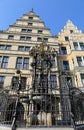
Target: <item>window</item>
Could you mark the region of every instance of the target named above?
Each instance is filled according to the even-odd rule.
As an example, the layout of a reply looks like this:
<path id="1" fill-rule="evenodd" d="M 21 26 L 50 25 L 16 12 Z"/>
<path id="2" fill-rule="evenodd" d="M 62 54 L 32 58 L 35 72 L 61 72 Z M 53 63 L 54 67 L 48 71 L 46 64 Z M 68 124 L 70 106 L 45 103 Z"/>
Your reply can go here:
<path id="1" fill-rule="evenodd" d="M 38 30 L 38 34 L 42 34 L 42 30 Z"/>
<path id="2" fill-rule="evenodd" d="M 11 50 L 11 45 L 7 45 L 5 49 L 6 50 Z"/>
<path id="3" fill-rule="evenodd" d="M 0 56 L 0 66 L 2 62 L 2 56 Z"/>
<path id="4" fill-rule="evenodd" d="M 4 76 L 0 76 L 0 89 L 4 88 L 3 87 L 5 77 Z"/>
<path id="5" fill-rule="evenodd" d="M 73 86 L 71 77 L 67 77 L 65 78 L 66 82 L 66 85 L 70 88 L 74 87 Z"/>
<path id="6" fill-rule="evenodd" d="M 29 51 L 30 49 L 30 47 L 25 47 L 25 51 Z"/>
<path id="7" fill-rule="evenodd" d="M 65 41 L 69 41 L 69 37 L 67 36 L 65 36 Z"/>
<path id="8" fill-rule="evenodd" d="M 84 85 L 84 74 L 81 74 L 81 80 L 83 87 Z"/>
<path id="9" fill-rule="evenodd" d="M 1 64 L 2 68 L 7 68 L 8 62 L 9 57 L 5 56 L 4 56 L 2 60 L 2 66 Z"/>
<path id="10" fill-rule="evenodd" d="M 16 67 L 18 69 L 28 69 L 29 67 L 29 58 L 25 58 L 19 57 L 17 58 Z"/>
<path id="11" fill-rule="evenodd" d="M 73 33 L 73 30 L 70 30 L 70 33 Z"/>
<path id="12" fill-rule="evenodd" d="M 73 43 L 74 45 L 74 49 L 77 50 L 84 50 L 84 43 L 80 42 L 80 43 L 75 42 Z"/>
<path id="13" fill-rule="evenodd" d="M 25 40 L 25 36 L 21 36 L 20 39 L 21 40 Z"/>
<path id="14" fill-rule="evenodd" d="M 17 69 L 22 69 L 22 57 L 18 57 L 17 59 L 16 66 Z"/>
<path id="15" fill-rule="evenodd" d="M 30 29 L 27 30 L 28 33 L 32 33 L 32 30 Z"/>
<path id="16" fill-rule="evenodd" d="M 9 40 L 13 40 L 14 38 L 14 36 L 13 35 L 9 35 L 8 38 Z"/>
<path id="17" fill-rule="evenodd" d="M 30 47 L 20 46 L 18 48 L 19 51 L 29 51 L 30 49 Z"/>
<path id="18" fill-rule="evenodd" d="M 77 42 L 73 42 L 74 48 L 75 50 L 79 50 L 79 47 Z"/>
<path id="19" fill-rule="evenodd" d="M 32 23 L 28 23 L 28 26 L 32 26 L 33 24 Z"/>
<path id="20" fill-rule="evenodd" d="M 84 66 L 84 61 L 83 57 L 77 57 L 77 62 L 79 67 Z"/>
<path id="21" fill-rule="evenodd" d="M 52 68 L 53 67 L 55 67 L 55 57 L 51 57 Z"/>
<path id="22" fill-rule="evenodd" d="M 66 47 L 61 47 L 61 54 L 67 54 L 67 52 Z"/>
<path id="23" fill-rule="evenodd" d="M 42 38 L 38 37 L 37 40 L 38 42 L 42 42 Z"/>
<path id="24" fill-rule="evenodd" d="M 22 29 L 22 32 L 27 33 L 32 33 L 32 29 Z"/>
<path id="25" fill-rule="evenodd" d="M 81 50 L 84 50 L 84 43 L 79 43 Z"/>
<path id="26" fill-rule="evenodd" d="M 26 32 L 27 30 L 26 29 L 22 29 L 22 32 Z"/>
<path id="27" fill-rule="evenodd" d="M 63 61 L 63 69 L 65 70 L 69 70 L 69 62 L 67 61 Z"/>
<path id="28" fill-rule="evenodd" d="M 0 67 L 3 68 L 7 68 L 8 61 L 9 57 L 5 56 L 4 57 L 0 56 Z"/>
<path id="29" fill-rule="evenodd" d="M 51 75 L 50 78 L 50 87 L 52 88 L 56 88 L 57 83 L 56 79 L 56 75 Z"/>
<path id="30" fill-rule="evenodd" d="M 11 46 L 9 45 L 0 45 L 0 50 L 10 50 L 11 48 Z"/>
<path id="31" fill-rule="evenodd" d="M 0 45 L 0 50 L 4 50 L 5 49 L 5 45 Z"/>
<path id="32" fill-rule="evenodd" d="M 26 40 L 29 41 L 31 40 L 31 37 L 26 37 Z"/>
<path id="33" fill-rule="evenodd" d="M 12 89 L 18 89 L 17 86 L 18 88 L 19 78 L 20 77 L 13 77 L 12 80 Z M 24 90 L 26 87 L 26 78 L 25 77 L 21 77 L 21 79 L 20 90 Z"/>
<path id="34" fill-rule="evenodd" d="M 33 17 L 29 17 L 29 20 L 33 20 Z"/>
<path id="35" fill-rule="evenodd" d="M 24 40 L 29 41 L 31 40 L 31 37 L 28 37 L 22 36 L 21 35 L 20 40 Z"/>
<path id="36" fill-rule="evenodd" d="M 23 68 L 26 69 L 30 68 L 29 67 L 29 58 L 24 58 L 23 64 Z"/>
<path id="37" fill-rule="evenodd" d="M 48 42 L 48 38 L 44 38 L 44 42 Z"/>
<path id="38" fill-rule="evenodd" d="M 19 46 L 18 49 L 20 51 L 24 51 L 24 46 Z"/>

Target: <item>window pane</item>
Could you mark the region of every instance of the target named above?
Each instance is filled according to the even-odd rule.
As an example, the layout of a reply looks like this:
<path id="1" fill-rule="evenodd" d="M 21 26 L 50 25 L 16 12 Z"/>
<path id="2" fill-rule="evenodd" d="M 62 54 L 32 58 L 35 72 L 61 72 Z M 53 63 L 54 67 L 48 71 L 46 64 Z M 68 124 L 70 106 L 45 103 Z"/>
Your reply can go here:
<path id="1" fill-rule="evenodd" d="M 22 32 L 26 32 L 27 30 L 26 29 L 22 29 Z"/>
<path id="2" fill-rule="evenodd" d="M 0 89 L 4 88 L 3 87 L 5 77 L 4 76 L 0 76 Z"/>
<path id="3" fill-rule="evenodd" d="M 73 33 L 73 30 L 70 30 L 70 33 Z"/>
<path id="4" fill-rule="evenodd" d="M 38 30 L 38 34 L 42 34 L 42 30 Z"/>
<path id="5" fill-rule="evenodd" d="M 17 58 L 16 67 L 16 68 L 21 69 L 22 67 L 22 58 L 21 57 Z"/>
<path id="6" fill-rule="evenodd" d="M 10 58 L 7 57 L 3 57 L 2 66 L 2 68 L 7 68 L 8 60 Z"/>
<path id="7" fill-rule="evenodd" d="M 29 41 L 31 40 L 31 37 L 26 37 L 26 40 Z"/>
<path id="8" fill-rule="evenodd" d="M 80 50 L 77 42 L 72 43 L 74 44 L 74 49 L 76 50 Z"/>
<path id="9" fill-rule="evenodd" d="M 9 40 L 13 40 L 14 38 L 14 36 L 13 35 L 9 35 L 8 38 Z"/>
<path id="10" fill-rule="evenodd" d="M 61 47 L 61 54 L 67 54 L 67 52 L 66 47 Z"/>
<path id="11" fill-rule="evenodd" d="M 32 33 L 32 30 L 30 29 L 27 30 L 28 33 Z"/>
<path id="12" fill-rule="evenodd" d="M 50 82 L 51 88 L 56 88 L 56 75 L 51 75 L 50 78 Z"/>
<path id="13" fill-rule="evenodd" d="M 12 80 L 12 89 L 18 89 L 17 86 L 18 88 L 19 78 L 20 77 L 13 77 Z M 21 84 L 19 84 L 20 90 L 22 90 L 26 88 L 26 78 L 25 77 L 21 77 Z"/>
<path id="14" fill-rule="evenodd" d="M 29 51 L 30 49 L 30 47 L 25 47 L 25 51 Z"/>
<path id="15" fill-rule="evenodd" d="M 19 80 L 19 77 L 13 77 L 12 80 L 12 89 L 17 89 Z"/>
<path id="16" fill-rule="evenodd" d="M 71 77 L 67 77 L 65 78 L 66 82 L 66 85 L 70 88 L 74 87 L 73 86 Z"/>
<path id="17" fill-rule="evenodd" d="M 11 46 L 9 45 L 7 45 L 6 48 L 6 50 L 11 50 Z"/>
<path id="18" fill-rule="evenodd" d="M 83 63 L 82 58 L 81 57 L 77 57 L 77 60 L 78 66 L 84 66 Z"/>
<path id="19" fill-rule="evenodd" d="M 67 61 L 63 61 L 63 69 L 65 70 L 69 70 L 69 62 Z"/>
<path id="20" fill-rule="evenodd" d="M 21 77 L 21 90 L 27 89 L 26 88 L 26 77 Z"/>
<path id="21" fill-rule="evenodd" d="M 28 26 L 32 26 L 32 23 L 28 23 Z"/>
<path id="22" fill-rule="evenodd" d="M 29 58 L 24 58 L 24 63 L 29 63 Z"/>
<path id="23" fill-rule="evenodd" d="M 26 63 L 24 63 L 23 67 L 24 69 L 28 69 L 29 65 Z"/>
<path id="24" fill-rule="evenodd" d="M 43 41 L 42 40 L 42 38 L 38 37 L 37 40 L 39 42 Z"/>
<path id="25" fill-rule="evenodd" d="M 0 83 L 3 82 L 4 82 L 4 78 L 6 78 L 4 76 L 0 76 Z"/>
<path id="26" fill-rule="evenodd" d="M 44 42 L 48 42 L 48 38 L 44 38 L 44 40 L 43 38 Z"/>
<path id="27" fill-rule="evenodd" d="M 21 57 L 17 59 L 18 64 L 19 63 L 22 63 L 22 58 Z"/>
<path id="28" fill-rule="evenodd" d="M 5 49 L 5 45 L 0 45 L 0 50 L 4 50 Z"/>
<path id="29" fill-rule="evenodd" d="M 69 37 L 65 36 L 65 41 L 69 41 Z"/>
<path id="30" fill-rule="evenodd" d="M 81 50 L 84 50 L 84 43 L 79 43 L 80 45 Z"/>
<path id="31" fill-rule="evenodd" d="M 3 61 L 6 62 L 8 62 L 8 57 L 3 57 Z"/>
<path id="32" fill-rule="evenodd" d="M 25 40 L 25 36 L 21 36 L 20 39 L 21 40 Z"/>
<path id="33" fill-rule="evenodd" d="M 32 20 L 33 18 L 34 17 L 29 17 L 29 20 Z"/>
<path id="34" fill-rule="evenodd" d="M 0 55 L 0 64 L 2 61 L 2 57 Z"/>
<path id="35" fill-rule="evenodd" d="M 51 58 L 52 67 L 55 67 L 55 59 L 56 58 L 52 57 Z"/>
<path id="36" fill-rule="evenodd" d="M 26 69 L 28 69 L 29 65 L 29 58 L 24 58 L 23 68 Z"/>
<path id="37" fill-rule="evenodd" d="M 20 51 L 24 51 L 24 46 L 19 46 L 18 49 Z"/>
<path id="38" fill-rule="evenodd" d="M 81 80 L 84 87 L 84 74 L 81 74 Z"/>

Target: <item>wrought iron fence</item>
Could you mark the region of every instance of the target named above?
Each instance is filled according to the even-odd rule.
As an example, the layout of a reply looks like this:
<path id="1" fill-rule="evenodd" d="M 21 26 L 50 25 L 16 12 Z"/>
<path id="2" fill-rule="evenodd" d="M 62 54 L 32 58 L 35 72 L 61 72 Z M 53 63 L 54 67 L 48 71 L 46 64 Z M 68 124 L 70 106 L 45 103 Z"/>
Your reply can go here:
<path id="1" fill-rule="evenodd" d="M 29 89 L 24 91 L 20 91 L 19 95 L 16 90 L 15 92 L 13 89 L 6 89 L 2 91 L 0 91 L 0 124 L 9 125 L 16 127 L 33 127 L 31 126 L 38 127 L 47 127 L 66 126 L 74 126 L 83 125 L 84 123 L 84 95 L 82 91 L 76 88 L 71 89 L 69 93 L 65 93 L 61 95 L 63 97 L 64 101 L 64 103 L 62 103 L 62 101 L 60 97 L 59 88 L 56 88 L 53 90 L 49 88 L 49 90 L 47 94 L 45 91 L 40 91 L 42 92 L 36 91 L 34 93 L 32 88 Z M 70 103 L 70 109 L 69 106 L 67 105 L 67 101 L 71 102 Z M 64 105 L 66 106 L 61 106 Z"/>
<path id="2" fill-rule="evenodd" d="M 15 127 L 17 126 L 18 127 L 22 126 L 26 127 L 33 126 L 47 126 L 45 127 L 61 126 L 66 125 L 66 126 L 74 124 L 73 123 L 70 113 L 72 113 L 67 109 L 66 109 L 63 114 L 63 111 L 61 107 L 61 101 L 60 97 L 59 88 L 52 89 L 48 88 L 48 93 L 44 91 L 36 91 L 34 93 L 32 88 L 29 89 L 24 91 L 21 91 L 18 93 L 12 89 L 6 89 L 0 92 L 0 123 L 2 124 L 11 125 Z M 68 116 L 69 115 L 70 117 L 64 119 L 63 115 L 64 113 Z M 67 100 L 67 96 L 66 94 L 66 98 Z"/>

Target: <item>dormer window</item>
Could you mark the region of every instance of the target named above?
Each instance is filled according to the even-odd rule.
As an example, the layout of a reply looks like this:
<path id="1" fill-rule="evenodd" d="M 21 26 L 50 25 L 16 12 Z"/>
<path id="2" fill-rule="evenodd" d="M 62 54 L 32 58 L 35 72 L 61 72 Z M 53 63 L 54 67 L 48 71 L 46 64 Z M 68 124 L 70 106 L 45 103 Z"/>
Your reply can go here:
<path id="1" fill-rule="evenodd" d="M 28 26 L 32 26 L 32 23 L 28 23 Z"/>
<path id="2" fill-rule="evenodd" d="M 22 32 L 26 32 L 26 29 L 22 29 Z"/>
<path id="3" fill-rule="evenodd" d="M 26 37 L 26 40 L 29 41 L 31 40 L 31 37 Z"/>
<path id="4" fill-rule="evenodd" d="M 29 17 L 29 20 L 33 20 L 33 17 Z"/>
<path id="5" fill-rule="evenodd" d="M 42 38 L 38 37 L 37 40 L 39 42 L 43 41 L 42 40 Z"/>
<path id="6" fill-rule="evenodd" d="M 48 42 L 48 38 L 44 38 L 44 42 Z"/>
<path id="7" fill-rule="evenodd" d="M 13 40 L 14 38 L 14 36 L 13 35 L 9 35 L 8 38 L 9 40 Z"/>
<path id="8" fill-rule="evenodd" d="M 27 30 L 28 33 L 32 33 L 32 30 L 30 29 Z"/>
<path id="9" fill-rule="evenodd" d="M 22 32 L 25 33 L 31 33 L 33 31 L 30 29 L 22 29 Z"/>
<path id="10" fill-rule="evenodd" d="M 42 30 L 38 30 L 38 34 L 42 34 Z"/>
<path id="11" fill-rule="evenodd" d="M 70 30 L 70 33 L 73 33 L 73 30 Z"/>
<path id="12" fill-rule="evenodd" d="M 65 41 L 69 41 L 69 37 L 67 36 L 65 36 Z"/>
<path id="13" fill-rule="evenodd" d="M 20 39 L 21 40 L 25 40 L 25 36 L 21 36 Z"/>

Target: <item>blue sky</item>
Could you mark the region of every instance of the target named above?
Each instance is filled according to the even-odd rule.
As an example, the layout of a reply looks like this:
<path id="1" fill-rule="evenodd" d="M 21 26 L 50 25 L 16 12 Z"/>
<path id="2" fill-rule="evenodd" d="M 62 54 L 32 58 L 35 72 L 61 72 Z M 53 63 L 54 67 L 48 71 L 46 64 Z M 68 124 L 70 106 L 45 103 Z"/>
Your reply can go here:
<path id="1" fill-rule="evenodd" d="M 9 28 L 9 25 L 11 25 L 16 22 L 16 19 L 20 18 L 22 15 L 28 12 L 33 8 L 37 15 L 39 15 L 41 19 L 45 22 L 45 25 L 49 28 L 50 28 L 52 34 L 57 34 L 63 27 L 66 23 L 66 22 L 69 18 L 74 24 L 75 25 L 84 32 L 84 0 L 0 0 L 0 30 L 5 30 Z"/>

